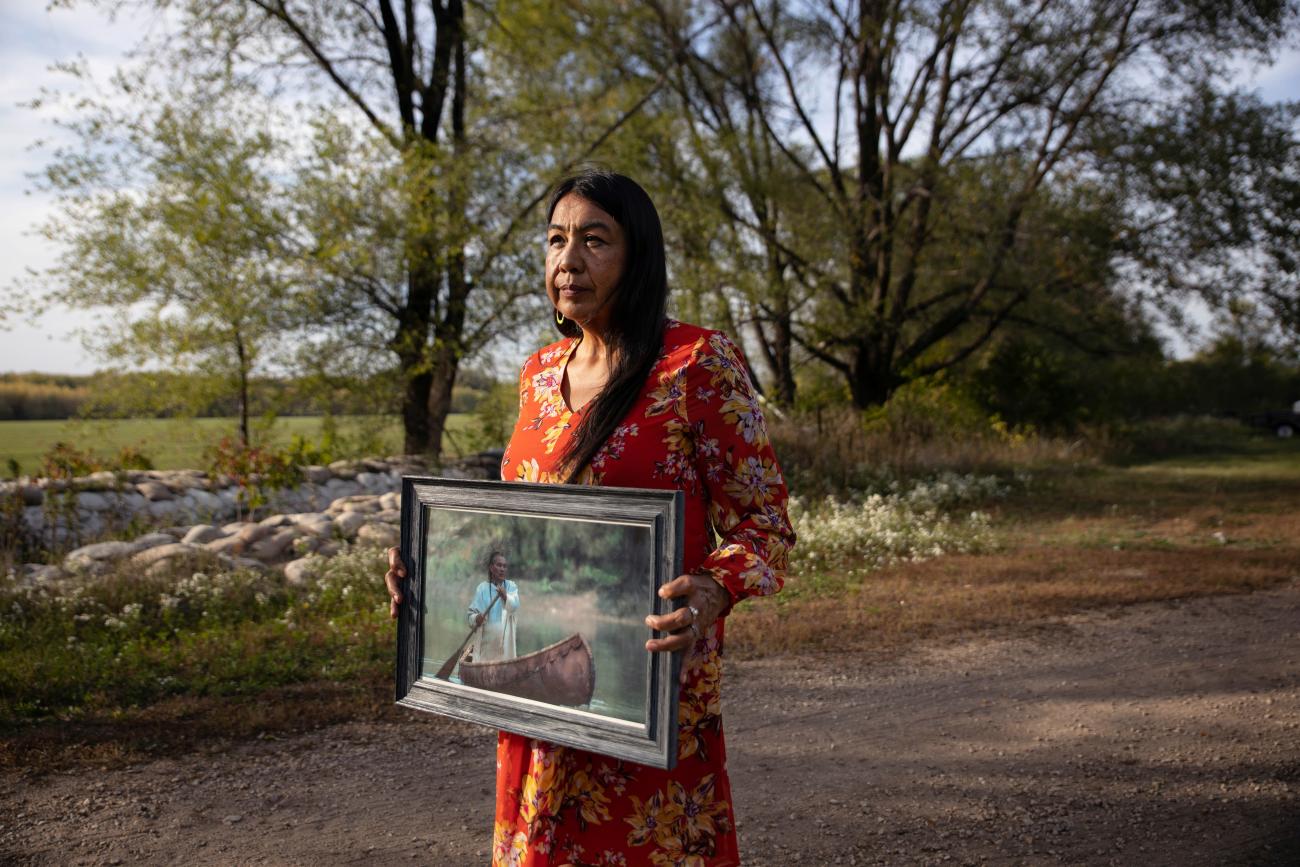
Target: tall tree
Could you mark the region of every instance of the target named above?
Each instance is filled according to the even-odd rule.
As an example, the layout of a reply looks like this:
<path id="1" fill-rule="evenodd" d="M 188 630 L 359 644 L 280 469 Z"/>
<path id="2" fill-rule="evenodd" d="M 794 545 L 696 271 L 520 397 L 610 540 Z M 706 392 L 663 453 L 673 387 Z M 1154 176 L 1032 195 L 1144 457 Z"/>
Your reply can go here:
<path id="1" fill-rule="evenodd" d="M 405 451 L 438 453 L 460 361 L 498 333 L 519 296 L 535 291 L 536 283 L 517 280 L 521 235 L 549 183 L 569 166 L 585 158 L 640 105 L 635 98 L 616 109 L 582 104 L 582 89 L 566 94 L 579 130 L 531 155 L 510 137 L 522 129 L 518 118 L 497 113 L 512 102 L 493 88 L 502 76 L 493 66 L 494 34 L 514 10 L 489 4 L 469 6 L 461 0 L 354 0 L 231 0 L 178 4 L 165 0 L 86 0 L 113 10 L 129 7 L 159 10 L 167 15 L 161 38 L 144 48 L 145 55 L 175 66 L 186 77 L 218 79 L 229 71 L 270 99 L 293 92 L 319 126 L 333 122 L 365 126 L 370 137 L 350 153 L 371 153 L 371 165 L 321 167 L 319 159 L 342 153 L 338 140 L 317 148 L 316 180 L 336 184 L 315 197 L 315 204 L 355 204 L 362 188 L 375 193 L 358 225 L 348 225 L 345 213 L 315 208 L 310 229 L 319 234 L 313 262 L 334 297 L 327 306 L 353 324 L 364 319 L 368 333 L 381 326 L 401 374 Z M 563 3 L 524 3 L 525 22 L 535 26 Z M 381 248 L 371 257 L 354 245 L 377 240 Z M 529 39 L 526 32 L 513 34 L 517 44 Z"/>
<path id="2" fill-rule="evenodd" d="M 1097 148 L 1131 211 L 1126 233 L 1127 260 L 1155 303 L 1177 316 L 1180 303 L 1193 294 L 1232 321 L 1242 322 L 1241 311 L 1250 310 L 1258 338 L 1300 352 L 1300 139 L 1295 132 L 1300 121 L 1300 101 L 1269 105 L 1250 93 L 1223 93 L 1202 85 L 1179 110 L 1167 108 L 1147 117 L 1119 118 Z M 1178 291 L 1161 295 L 1150 289 L 1169 286 Z"/>
<path id="3" fill-rule="evenodd" d="M 60 213 L 41 228 L 43 235 L 63 248 L 48 276 L 46 301 L 86 309 L 108 309 L 110 318 L 88 338 L 109 362 L 190 373 L 190 377 L 158 377 L 146 395 L 134 387 L 134 399 L 155 410 L 185 408 L 198 411 L 217 399 L 236 395 L 239 437 L 248 443 L 252 377 L 269 369 L 298 318 L 292 310 L 302 292 L 302 273 L 285 267 L 285 251 L 294 244 L 286 192 L 273 180 L 284 145 L 267 132 L 248 132 L 250 113 L 208 105 L 205 112 L 180 111 L 169 105 L 130 120 L 96 115 L 71 124 L 80 144 L 66 149 L 46 171 L 46 184 L 59 195 Z"/>
<path id="4" fill-rule="evenodd" d="M 773 230 L 755 219 L 754 199 L 742 189 L 726 189 L 735 214 L 760 237 L 781 240 L 785 279 L 803 284 L 817 303 L 790 323 L 794 341 L 845 376 L 856 405 L 883 402 L 901 384 L 967 360 L 1037 289 L 1008 275 L 1019 259 L 1032 258 L 1045 228 L 1032 222 L 1037 204 L 1053 186 L 1068 187 L 1074 178 L 1115 178 L 1115 134 L 1132 117 L 1197 126 L 1197 93 L 1222 91 L 1227 59 L 1244 54 L 1267 55 L 1297 20 L 1295 2 L 1126 0 L 1007 3 L 997 0 L 823 0 L 793 4 L 750 0 L 703 0 L 695 3 L 658 3 L 672 52 L 689 71 L 692 101 L 706 117 L 718 114 L 713 105 L 736 106 L 762 128 L 760 138 L 736 137 L 728 125 L 710 133 L 715 140 L 741 149 L 747 164 L 759 164 L 773 147 L 834 225 L 831 250 L 801 247 L 794 231 Z M 967 175 L 974 170 L 987 180 L 973 212 Z M 1278 175 L 1288 172 L 1275 147 L 1269 156 Z M 1202 152 L 1192 145 L 1177 158 L 1194 162 Z M 1150 237 L 1134 231 L 1127 240 L 1141 247 Z M 1232 239 L 1219 233 L 1213 240 L 1221 251 Z M 1283 191 L 1269 205 L 1287 201 Z"/>

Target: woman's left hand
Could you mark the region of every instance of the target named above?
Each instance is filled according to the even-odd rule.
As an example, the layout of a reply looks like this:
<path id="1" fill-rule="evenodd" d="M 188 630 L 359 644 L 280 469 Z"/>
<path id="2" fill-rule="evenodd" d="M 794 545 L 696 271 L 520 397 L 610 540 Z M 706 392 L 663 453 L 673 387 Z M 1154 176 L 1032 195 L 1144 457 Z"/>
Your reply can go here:
<path id="1" fill-rule="evenodd" d="M 646 616 L 645 621 L 652 629 L 673 634 L 647 641 L 646 648 L 649 652 L 674 651 L 692 646 L 724 612 L 730 600 L 728 593 L 722 585 L 708 575 L 688 574 L 677 577 L 660 588 L 658 595 L 665 599 L 685 597 L 686 605 L 667 614 Z"/>

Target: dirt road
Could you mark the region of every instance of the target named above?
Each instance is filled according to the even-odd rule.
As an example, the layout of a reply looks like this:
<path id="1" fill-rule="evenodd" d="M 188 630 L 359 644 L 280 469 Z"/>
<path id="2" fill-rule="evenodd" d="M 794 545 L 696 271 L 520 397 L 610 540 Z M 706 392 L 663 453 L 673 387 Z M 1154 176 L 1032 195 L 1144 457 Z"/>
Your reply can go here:
<path id="1" fill-rule="evenodd" d="M 1300 582 L 1279 590 L 1094 613 L 912 650 L 892 662 L 840 657 L 785 658 L 729 665 L 724 697 L 744 862 L 751 865 L 854 864 L 1300 864 Z M 342 726 L 282 741 L 229 744 L 208 754 L 155 761 L 119 770 L 0 778 L 0 861 L 24 864 L 485 864 L 490 831 L 493 734 L 465 726 L 415 719 L 406 724 Z"/>

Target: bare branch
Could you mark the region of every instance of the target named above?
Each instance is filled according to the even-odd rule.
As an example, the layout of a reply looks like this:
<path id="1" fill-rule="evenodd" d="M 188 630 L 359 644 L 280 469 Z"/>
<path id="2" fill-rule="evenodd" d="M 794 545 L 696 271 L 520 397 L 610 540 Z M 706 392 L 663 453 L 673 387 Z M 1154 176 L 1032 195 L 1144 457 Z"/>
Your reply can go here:
<path id="1" fill-rule="evenodd" d="M 375 129 L 395 147 L 401 147 L 401 139 L 378 115 L 358 92 L 342 77 L 331 60 L 324 55 L 321 49 L 303 27 L 288 11 L 283 0 L 253 0 L 251 1 L 269 17 L 282 23 L 316 62 L 319 67 L 354 105 L 360 110 Z"/>

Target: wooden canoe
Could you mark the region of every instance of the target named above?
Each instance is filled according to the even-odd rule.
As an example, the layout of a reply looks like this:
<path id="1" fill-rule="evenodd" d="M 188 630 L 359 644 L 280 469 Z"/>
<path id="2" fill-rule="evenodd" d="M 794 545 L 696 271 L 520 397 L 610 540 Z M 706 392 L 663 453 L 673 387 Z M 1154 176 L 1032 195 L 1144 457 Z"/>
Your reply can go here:
<path id="1" fill-rule="evenodd" d="M 593 657 L 587 641 L 577 632 L 567 638 L 534 652 L 512 659 L 481 662 L 460 661 L 459 672 L 461 682 L 466 685 L 550 703 L 571 706 L 580 706 L 589 703 L 594 692 L 595 674 Z"/>

